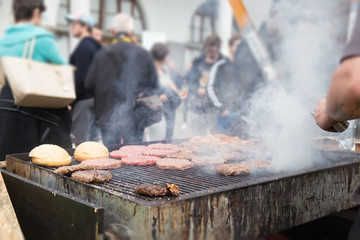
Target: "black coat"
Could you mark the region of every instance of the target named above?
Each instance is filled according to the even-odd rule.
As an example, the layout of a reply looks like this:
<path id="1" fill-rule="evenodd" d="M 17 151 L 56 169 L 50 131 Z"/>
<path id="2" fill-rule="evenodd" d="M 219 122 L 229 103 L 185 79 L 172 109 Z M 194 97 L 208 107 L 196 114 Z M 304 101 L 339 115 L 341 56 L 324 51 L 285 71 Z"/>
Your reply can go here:
<path id="1" fill-rule="evenodd" d="M 70 64 L 76 67 L 75 76 L 76 96 L 76 100 L 84 100 L 92 97 L 91 93 L 86 89 L 84 85 L 86 76 L 92 62 L 97 52 L 101 47 L 99 43 L 91 37 L 87 37 L 82 40 L 72 54 L 70 58 Z"/>
<path id="2" fill-rule="evenodd" d="M 5 160 L 5 155 L 9 154 L 29 152 L 35 147 L 41 144 L 55 144 L 65 148 L 71 148 L 70 130 L 71 128 L 71 118 L 69 110 L 67 108 L 57 109 L 33 108 L 29 107 L 22 107 L 14 105 L 14 99 L 8 83 L 6 83 L 0 93 L 0 161 Z"/>
<path id="3" fill-rule="evenodd" d="M 85 82 L 85 86 L 91 91 L 94 97 L 95 116 L 98 126 L 102 129 L 108 129 L 126 126 L 133 122 L 133 118 L 132 113 L 136 99 L 140 93 L 151 92 L 156 92 L 159 87 L 157 73 L 151 56 L 146 50 L 132 43 L 121 41 L 113 45 L 106 46 L 99 50 L 92 63 Z M 115 63 L 112 58 L 115 57 Z"/>

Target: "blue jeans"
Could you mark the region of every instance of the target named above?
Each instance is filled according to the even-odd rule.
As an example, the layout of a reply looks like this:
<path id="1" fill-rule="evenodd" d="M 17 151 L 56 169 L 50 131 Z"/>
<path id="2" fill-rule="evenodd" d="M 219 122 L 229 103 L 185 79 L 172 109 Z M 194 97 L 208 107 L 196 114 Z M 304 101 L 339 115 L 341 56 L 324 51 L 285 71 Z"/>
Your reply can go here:
<path id="1" fill-rule="evenodd" d="M 233 112 L 229 112 L 228 115 L 224 116 L 218 115 L 217 118 L 215 127 L 215 131 L 218 133 L 235 136 L 237 136 L 241 138 L 246 139 L 248 138 L 248 134 L 246 124 L 247 126 L 246 122 L 242 119 L 242 115 L 239 113 Z"/>

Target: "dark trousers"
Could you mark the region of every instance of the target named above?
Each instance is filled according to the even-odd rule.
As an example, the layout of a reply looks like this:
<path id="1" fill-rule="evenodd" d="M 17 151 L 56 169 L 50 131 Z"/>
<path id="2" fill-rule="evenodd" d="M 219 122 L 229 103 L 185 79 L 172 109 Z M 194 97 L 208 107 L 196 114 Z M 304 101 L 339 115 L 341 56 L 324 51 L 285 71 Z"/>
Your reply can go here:
<path id="1" fill-rule="evenodd" d="M 166 122 L 166 140 L 170 140 L 174 137 L 173 136 L 175 121 L 176 109 L 164 109 L 164 115 Z"/>
<path id="2" fill-rule="evenodd" d="M 71 126 L 63 122 L 59 117 L 54 115 L 51 120 L 46 119 L 46 115 L 38 116 L 32 116 L 25 112 L 20 112 L 20 110 L 12 109 L 5 110 L 0 108 L 0 161 L 5 160 L 5 155 L 9 154 L 30 152 L 35 147 L 41 144 L 55 144 L 65 148 L 71 148 L 70 130 Z M 63 113 L 67 114 L 65 108 Z M 70 119 L 70 112 L 67 117 Z"/>
<path id="3" fill-rule="evenodd" d="M 144 133 L 144 127 L 134 126 L 128 125 L 130 126 L 125 126 L 116 128 L 106 129 L 101 129 L 101 132 L 104 145 L 108 146 L 112 145 L 125 144 L 135 143 L 139 143 L 143 141 Z"/>

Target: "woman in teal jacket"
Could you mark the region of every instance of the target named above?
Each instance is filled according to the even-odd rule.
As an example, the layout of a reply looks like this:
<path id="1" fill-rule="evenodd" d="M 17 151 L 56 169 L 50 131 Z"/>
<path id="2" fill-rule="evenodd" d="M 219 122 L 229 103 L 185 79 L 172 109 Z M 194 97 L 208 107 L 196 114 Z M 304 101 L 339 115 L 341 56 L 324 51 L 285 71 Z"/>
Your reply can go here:
<path id="1" fill-rule="evenodd" d="M 24 152 L 28 152 L 38 145 L 46 143 L 51 144 L 56 144 L 67 149 L 71 147 L 70 133 L 71 125 L 71 119 L 70 114 L 67 108 L 61 109 L 51 109 L 20 107 L 14 104 L 13 96 L 9 86 L 6 82 L 0 93 L 0 161 L 5 160 L 5 155 L 10 154 Z M 42 20 L 42 14 L 45 10 L 45 6 L 42 0 L 13 0 L 13 8 L 16 24 L 8 28 L 0 39 L 0 58 L 4 56 L 11 56 L 22 57 L 26 41 L 36 38 L 36 42 L 32 59 L 37 61 L 58 64 L 66 64 L 66 62 L 59 52 L 55 44 L 54 36 L 39 26 Z"/>

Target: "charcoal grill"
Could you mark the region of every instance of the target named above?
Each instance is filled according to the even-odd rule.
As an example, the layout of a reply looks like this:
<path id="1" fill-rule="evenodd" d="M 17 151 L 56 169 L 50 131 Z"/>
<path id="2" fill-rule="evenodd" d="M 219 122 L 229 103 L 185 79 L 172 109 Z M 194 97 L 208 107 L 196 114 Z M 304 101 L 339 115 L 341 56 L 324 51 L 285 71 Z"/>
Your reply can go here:
<path id="1" fill-rule="evenodd" d="M 325 159 L 327 164 L 309 169 L 291 172 L 280 172 L 258 171 L 246 176 L 221 176 L 216 174 L 213 168 L 201 167 L 182 171 L 158 169 L 154 166 L 123 166 L 119 169 L 111 170 L 113 178 L 108 184 L 85 184 L 70 178 L 56 174 L 51 169 L 33 165 L 27 154 L 19 154 L 7 156 L 6 170 L 56 190 L 104 207 L 105 211 L 104 230 L 116 232 L 123 238 L 140 239 L 253 239 L 311 221 L 338 211 L 350 208 L 356 205 L 352 200 L 352 194 L 360 182 L 360 161 L 357 154 L 352 152 L 319 152 L 319 157 Z M 163 184 L 170 183 L 178 185 L 181 191 L 179 197 L 148 197 L 135 194 L 133 188 L 143 183 Z M 110 150 L 120 147 L 114 146 Z"/>

